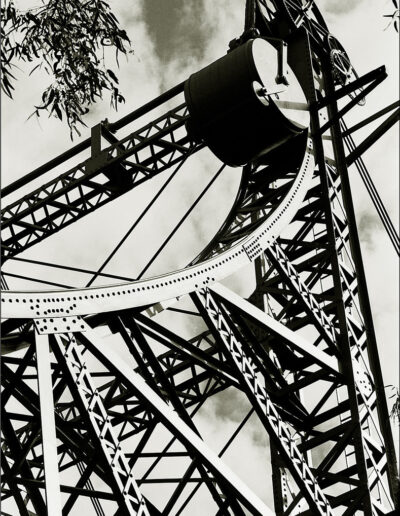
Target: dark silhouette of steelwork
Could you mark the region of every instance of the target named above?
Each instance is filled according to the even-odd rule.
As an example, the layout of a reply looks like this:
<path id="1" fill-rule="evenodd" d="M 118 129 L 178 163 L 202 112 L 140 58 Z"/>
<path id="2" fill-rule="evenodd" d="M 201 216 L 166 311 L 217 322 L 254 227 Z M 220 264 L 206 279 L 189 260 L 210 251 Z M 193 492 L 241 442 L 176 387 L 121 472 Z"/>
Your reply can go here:
<path id="1" fill-rule="evenodd" d="M 399 119 L 398 101 L 348 129 L 343 118 L 387 77 L 383 66 L 359 78 L 345 50 L 331 34 L 313 0 L 256 0 L 246 2 L 244 34 L 230 43 L 231 56 L 254 39 L 264 38 L 278 55 L 276 84 L 282 89 L 290 86 L 285 69 L 291 69 L 305 96 L 305 103 L 289 103 L 264 86 L 244 91 L 256 96 L 264 108 L 307 110 L 310 127 L 284 139 L 266 155 L 258 147 L 244 168 L 236 200 L 223 225 L 207 246 L 187 267 L 159 277 L 133 278 L 107 273 L 103 270 L 135 227 L 136 221 L 97 271 L 18 256 L 24 251 L 155 176 L 180 167 L 216 137 L 205 120 L 191 116 L 196 98 L 183 103 L 184 82 L 116 123 L 104 122 L 93 128 L 90 138 L 3 189 L 2 255 L 4 266 L 2 281 L 2 484 L 3 503 L 24 515 L 64 516 L 81 512 L 103 515 L 190 514 L 193 504 L 204 503 L 204 514 L 392 515 L 398 508 L 398 479 L 395 453 L 347 170 L 355 163 L 397 252 L 399 239 L 362 160 L 362 154 Z M 243 431 L 250 417 L 255 417 L 270 439 L 274 512 L 225 464 L 223 456 Z M 229 389 L 247 399 L 248 411 L 219 452 L 212 451 L 198 429 L 196 416 L 209 400 Z M 87 289 L 39 278 L 25 278 L 44 286 L 34 291 L 16 292 L 7 288 L 7 277 L 26 277 L 7 270 L 10 262 L 83 273 Z M 246 264 L 253 264 L 256 280 L 254 292 L 246 300 L 218 282 Z M 8 205 L 7 198 L 57 166 L 90 149 L 90 154 L 78 165 Z M 190 339 L 157 318 L 161 313 L 198 321 L 196 335 Z M 116 132 L 168 102 L 177 105 L 121 139 Z M 358 146 L 351 134 L 387 113 L 392 114 Z M 126 359 L 101 338 L 99 331 L 111 333 Z M 174 171 L 137 220 L 146 213 L 174 176 Z M 213 126 L 233 122 L 223 109 Z M 115 280 L 111 286 L 93 286 L 97 278 Z M 189 208 L 188 214 L 204 194 L 204 190 Z M 171 233 L 169 239 L 184 221 L 187 213 Z M 338 99 L 348 99 L 340 109 Z"/>

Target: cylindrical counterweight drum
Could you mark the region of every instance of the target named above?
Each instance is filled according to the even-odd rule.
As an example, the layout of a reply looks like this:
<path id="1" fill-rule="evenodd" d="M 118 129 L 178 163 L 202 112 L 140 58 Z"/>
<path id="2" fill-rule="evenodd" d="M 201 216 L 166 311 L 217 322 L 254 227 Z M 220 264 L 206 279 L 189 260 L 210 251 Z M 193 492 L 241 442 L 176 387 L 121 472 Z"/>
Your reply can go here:
<path id="1" fill-rule="evenodd" d="M 304 110 L 306 100 L 299 84 L 293 73 L 289 69 L 286 73 L 289 85 L 277 84 L 275 80 L 278 72 L 278 54 L 275 48 L 264 40 L 259 38 L 247 42 L 198 72 L 190 76 L 185 85 L 185 97 L 190 115 L 187 132 L 195 139 L 204 141 L 220 160 L 232 166 L 239 166 L 261 157 L 270 151 L 303 131 L 308 125 L 308 112 Z M 303 106 L 299 111 L 292 106 Z"/>

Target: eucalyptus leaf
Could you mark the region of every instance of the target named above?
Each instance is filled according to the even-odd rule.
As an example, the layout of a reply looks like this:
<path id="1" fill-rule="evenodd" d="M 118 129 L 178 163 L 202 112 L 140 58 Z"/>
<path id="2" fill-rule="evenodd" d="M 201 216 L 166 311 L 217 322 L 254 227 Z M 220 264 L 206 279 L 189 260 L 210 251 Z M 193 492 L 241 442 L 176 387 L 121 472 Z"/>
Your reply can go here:
<path id="1" fill-rule="evenodd" d="M 71 138 L 74 133 L 80 134 L 76 125 L 85 125 L 82 118 L 97 99 L 102 99 L 104 94 L 108 93 L 112 105 L 115 109 L 118 103 L 125 100 L 114 84 L 118 84 L 118 78 L 106 64 L 103 49 L 110 46 L 115 48 L 117 65 L 119 52 L 126 55 L 132 53 L 130 40 L 125 30 L 121 28 L 118 20 L 110 8 L 108 2 L 101 0 L 48 0 L 41 5 L 25 12 L 17 9 L 13 0 L 6 0 L 1 8 L 1 74 L 2 88 L 6 95 L 12 98 L 14 88 L 12 82 L 15 78 L 11 71 L 18 61 L 32 62 L 37 61 L 30 74 L 42 69 L 51 77 L 51 83 L 43 93 L 41 101 L 35 108 L 34 115 L 39 116 L 40 111 L 44 110 L 62 120 L 64 116 L 70 130 Z"/>

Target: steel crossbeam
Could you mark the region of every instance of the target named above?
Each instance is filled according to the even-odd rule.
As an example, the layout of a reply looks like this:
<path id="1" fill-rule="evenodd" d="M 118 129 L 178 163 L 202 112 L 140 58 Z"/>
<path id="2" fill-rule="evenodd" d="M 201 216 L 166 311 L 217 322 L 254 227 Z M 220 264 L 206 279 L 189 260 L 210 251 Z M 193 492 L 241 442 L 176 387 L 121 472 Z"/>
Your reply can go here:
<path id="1" fill-rule="evenodd" d="M 316 325 L 324 336 L 325 339 L 331 346 L 329 350 L 332 354 L 337 354 L 337 346 L 336 342 L 337 338 L 336 331 L 330 319 L 323 310 L 315 297 L 303 281 L 293 265 L 289 260 L 278 241 L 266 251 L 266 256 L 272 261 L 275 267 L 279 270 L 280 276 L 289 281 L 292 288 L 299 296 L 307 308 L 308 314 L 313 318 Z"/>
<path id="2" fill-rule="evenodd" d="M 89 350 L 115 373 L 120 375 L 124 383 L 129 387 L 136 397 L 150 409 L 163 424 L 188 450 L 190 454 L 212 471 L 217 481 L 224 490 L 232 491 L 236 497 L 252 514 L 262 516 L 272 516 L 272 513 L 262 501 L 248 489 L 246 485 L 212 452 L 195 432 L 178 416 L 176 412 L 153 391 L 138 374 L 131 369 L 126 362 L 108 347 L 96 345 L 97 337 L 91 329 L 84 334 L 85 341 Z"/>
<path id="3" fill-rule="evenodd" d="M 245 391 L 259 416 L 261 421 L 274 441 L 281 454 L 285 457 L 287 466 L 291 471 L 306 498 L 313 509 L 317 514 L 333 514 L 329 501 L 319 486 L 304 457 L 298 448 L 295 441 L 288 428 L 258 377 L 257 368 L 254 362 L 254 358 L 250 352 L 249 347 L 238 339 L 213 294 L 213 290 L 208 289 L 198 294 L 197 298 L 206 311 L 216 334 L 223 343 L 227 352 L 227 358 L 235 364 L 237 373 Z M 219 285 L 217 291 L 220 295 L 223 291 Z"/>
<path id="4" fill-rule="evenodd" d="M 366 346 L 365 332 L 358 322 L 349 315 L 348 318 L 350 334 L 356 344 L 352 348 L 352 355 L 354 363 L 355 373 L 355 381 L 359 396 L 360 423 L 363 425 L 368 422 L 368 418 L 372 418 L 370 422 L 374 428 L 374 432 L 377 436 L 378 441 L 372 439 L 370 435 L 363 430 L 364 445 L 373 468 L 376 472 L 376 466 L 374 466 L 373 454 L 378 454 L 379 460 L 382 464 L 379 474 L 374 475 L 374 482 L 369 476 L 370 490 L 375 482 L 380 482 L 381 488 L 385 491 L 386 487 L 383 481 L 383 472 L 387 467 L 383 439 L 372 412 L 375 396 L 371 373 L 361 353 L 356 353 L 355 350 L 359 350 L 358 340 L 354 332 L 350 329 L 356 325 L 363 342 Z M 266 252 L 270 258 L 273 254 L 275 259 L 274 266 L 278 268 L 281 280 L 286 281 L 295 292 L 300 299 L 304 307 L 310 311 L 310 299 L 314 308 L 312 312 L 314 323 L 320 330 L 326 340 L 333 335 L 335 339 L 332 344 L 335 344 L 336 336 L 336 330 L 332 321 L 328 319 L 323 310 L 318 304 L 312 293 L 308 290 L 305 284 L 301 281 L 295 268 L 288 260 L 279 244 L 276 244 L 273 249 Z M 326 326 L 330 331 L 327 333 L 321 322 L 324 321 Z M 323 319 L 319 320 L 322 314 Z M 389 500 L 391 496 L 386 496 Z"/>
<path id="5" fill-rule="evenodd" d="M 90 420 L 95 435 L 110 467 L 115 482 L 118 489 L 118 495 L 120 508 L 124 507 L 128 514 L 134 516 L 150 516 L 144 499 L 136 483 L 131 469 L 118 441 L 98 390 L 94 387 L 90 372 L 73 334 L 69 333 L 64 336 L 56 335 L 55 338 L 59 352 L 63 358 L 73 381 L 77 388 L 77 392 Z"/>
<path id="6" fill-rule="evenodd" d="M 58 470 L 56 433 L 54 415 L 54 405 L 50 361 L 50 354 L 48 337 L 43 335 L 36 335 L 36 353 L 38 377 L 38 386 L 40 401 L 40 411 L 42 436 L 43 456 L 46 490 L 46 507 L 48 515 L 61 516 L 61 500 Z"/>
<path id="7" fill-rule="evenodd" d="M 188 118 L 187 109 L 184 103 L 142 128 L 119 140 L 90 158 L 6 207 L 2 211 L 2 237 L 3 261 L 10 257 L 14 256 L 98 208 L 113 200 L 161 172 L 182 161 L 190 154 L 201 147 L 194 144 L 188 137 L 184 128 L 185 122 Z"/>
<path id="8" fill-rule="evenodd" d="M 316 297 L 311 292 L 304 282 L 300 280 L 299 270 L 306 271 L 301 265 L 301 261 L 297 251 L 296 258 L 296 265 L 290 262 L 280 246 L 276 246 L 266 254 L 273 259 L 274 267 L 280 273 L 276 278 L 279 282 L 286 283 L 299 302 L 295 305 L 290 304 L 291 308 L 290 317 L 299 316 L 304 311 L 307 315 L 302 324 L 312 324 L 316 326 L 325 340 L 329 342 L 330 337 L 335 336 L 335 340 L 327 350 L 337 348 L 332 346 L 336 340 L 336 334 L 339 330 L 337 321 L 328 305 L 319 305 Z M 363 364 L 359 364 L 355 359 L 354 349 L 359 349 L 356 344 L 352 351 L 354 363 L 355 378 L 358 394 L 358 398 L 361 402 L 359 409 L 363 414 L 360 425 L 365 423 L 370 404 L 374 405 L 374 396 L 370 373 Z M 368 459 L 368 463 L 373 470 L 377 471 L 370 459 L 373 453 L 378 454 L 381 460 L 385 463 L 385 453 L 382 438 L 375 422 L 375 431 L 378 436 L 378 445 L 375 444 L 373 452 L 368 444 L 366 434 L 362 431 L 364 446 Z M 360 339 L 365 348 L 366 343 L 365 332 L 359 322 L 354 319 L 350 312 L 347 318 L 348 326 L 348 334 L 351 341 L 356 342 Z M 349 268 L 345 267 L 345 276 L 342 280 L 345 293 L 356 291 L 356 284 L 353 278 L 349 281 Z M 283 295 L 278 296 L 274 292 L 284 292 L 280 289 L 270 289 L 274 282 L 270 281 L 262 287 L 262 291 L 280 300 L 281 303 L 285 303 Z M 318 284 L 318 276 L 321 276 L 321 271 L 317 260 L 307 281 L 312 285 Z M 380 482 L 381 489 L 385 490 L 383 477 L 376 474 L 370 475 L 369 488 L 372 489 L 372 478 L 374 483 Z M 344 251 L 346 243 L 344 239 L 337 238 L 340 248 Z M 303 254 L 308 257 L 308 248 L 303 246 Z M 290 253 L 290 241 L 284 241 Z M 319 294 L 318 298 L 327 300 L 327 296 Z M 295 247 L 295 240 L 291 248 L 301 249 L 300 245 Z M 343 302 L 348 305 L 347 297 L 344 295 Z M 343 405 L 343 414 L 348 409 Z M 320 417 L 315 423 L 324 421 Z M 285 316 L 285 312 L 281 312 L 280 317 Z M 351 298 L 354 303 L 354 293 Z M 297 310 L 292 310 L 297 305 Z M 321 313 L 325 314 L 321 319 Z M 379 503 L 377 499 L 373 503 Z M 361 408 L 364 404 L 365 410 Z M 329 418 L 329 411 L 326 417 Z M 286 302 L 290 302 L 288 297 Z M 384 471 L 384 467 L 380 471 Z"/>

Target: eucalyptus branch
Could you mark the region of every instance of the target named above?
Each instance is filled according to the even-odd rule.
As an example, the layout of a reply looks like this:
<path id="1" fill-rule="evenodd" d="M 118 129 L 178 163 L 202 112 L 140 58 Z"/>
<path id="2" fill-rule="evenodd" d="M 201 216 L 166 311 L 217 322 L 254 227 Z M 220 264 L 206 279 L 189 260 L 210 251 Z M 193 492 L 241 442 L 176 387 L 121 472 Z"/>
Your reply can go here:
<path id="1" fill-rule="evenodd" d="M 400 425 L 400 392 L 398 388 L 392 385 L 387 385 L 386 388 L 390 388 L 392 392 L 393 393 L 389 396 L 389 400 L 394 398 L 394 403 L 391 409 L 390 413 L 390 417 Z"/>
<path id="2" fill-rule="evenodd" d="M 36 63 L 30 74 L 43 67 L 52 80 L 44 92 L 32 115 L 39 116 L 42 111 L 61 120 L 65 119 L 71 131 L 71 138 L 74 131 L 79 134 L 77 126 L 84 123 L 82 118 L 96 100 L 102 99 L 105 92 L 109 94 L 112 107 L 116 108 L 125 99 L 119 89 L 117 75 L 105 64 L 104 49 L 112 46 L 116 52 L 116 62 L 118 66 L 118 55 L 132 53 L 130 40 L 125 30 L 121 29 L 117 19 L 106 2 L 102 0 L 49 0 L 39 7 L 23 11 L 17 10 L 13 0 L 7 0 L 1 10 L 1 88 L 8 97 L 13 97 L 15 77 L 12 73 L 17 61 L 32 62 Z"/>
<path id="3" fill-rule="evenodd" d="M 399 27 L 400 11 L 398 3 L 398 0 L 392 0 L 392 2 L 395 7 L 395 10 L 390 14 L 382 16 L 386 18 L 390 18 L 389 24 L 385 27 L 384 31 L 392 25 L 393 25 L 396 32 L 399 32 Z"/>

